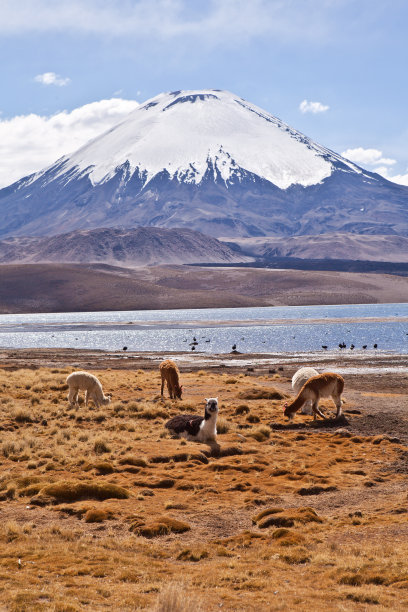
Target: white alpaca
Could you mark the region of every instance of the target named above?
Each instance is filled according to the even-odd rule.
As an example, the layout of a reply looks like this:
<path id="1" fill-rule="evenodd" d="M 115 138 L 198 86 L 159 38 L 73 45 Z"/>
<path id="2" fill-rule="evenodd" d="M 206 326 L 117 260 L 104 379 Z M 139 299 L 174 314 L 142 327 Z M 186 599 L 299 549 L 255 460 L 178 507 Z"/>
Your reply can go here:
<path id="1" fill-rule="evenodd" d="M 300 390 L 307 381 L 311 378 L 318 375 L 319 373 L 317 370 L 311 367 L 302 367 L 293 375 L 292 380 L 292 388 L 297 395 Z M 307 400 L 303 406 L 302 405 L 301 414 L 313 415 L 312 406 L 312 400 Z"/>
<path id="2" fill-rule="evenodd" d="M 90 373 L 83 371 L 74 372 L 67 377 L 66 382 L 69 387 L 69 392 L 68 399 L 70 404 L 74 405 L 78 403 L 78 396 L 79 390 L 85 390 L 85 406 L 88 407 L 88 400 L 91 399 L 99 409 L 100 404 L 105 405 L 109 404 L 111 400 L 111 396 L 105 396 L 100 382 L 97 377 Z"/>

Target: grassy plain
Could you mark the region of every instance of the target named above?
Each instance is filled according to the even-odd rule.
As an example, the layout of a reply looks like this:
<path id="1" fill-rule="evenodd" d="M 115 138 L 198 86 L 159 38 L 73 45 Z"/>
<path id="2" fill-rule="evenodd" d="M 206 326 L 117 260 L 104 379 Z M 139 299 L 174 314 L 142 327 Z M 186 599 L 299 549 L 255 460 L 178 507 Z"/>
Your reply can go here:
<path id="1" fill-rule="evenodd" d="M 358 388 L 358 379 L 346 380 L 345 400 L 346 422 L 338 426 L 312 427 L 311 417 L 296 415 L 295 424 L 305 424 L 299 429 L 286 427 L 281 404 L 290 394 L 290 372 L 252 371 L 244 367 L 225 373 L 218 369 L 182 372 L 183 401 L 161 400 L 159 370 L 138 369 L 136 359 L 134 368 L 89 368 L 113 397 L 110 407 L 69 408 L 65 380 L 74 367 L 14 368 L 4 363 L 0 371 L 0 609 L 15 611 L 146 610 L 176 611 L 223 610 L 405 610 L 408 606 L 407 449 L 403 440 L 379 430 L 368 435 L 359 426 L 370 412 L 371 402 L 403 402 L 405 392 L 376 388 L 374 393 Z M 205 397 L 220 397 L 219 448 L 170 438 L 163 422 L 180 411 L 202 413 Z M 323 402 L 324 412 L 335 413 L 329 400 Z"/>

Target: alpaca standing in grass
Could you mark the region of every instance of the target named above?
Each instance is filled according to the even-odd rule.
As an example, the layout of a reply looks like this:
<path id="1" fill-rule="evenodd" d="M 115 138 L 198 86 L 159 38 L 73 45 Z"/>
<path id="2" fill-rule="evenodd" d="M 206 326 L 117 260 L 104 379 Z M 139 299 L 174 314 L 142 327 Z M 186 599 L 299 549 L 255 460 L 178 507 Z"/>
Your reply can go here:
<path id="1" fill-rule="evenodd" d="M 69 391 L 68 398 L 70 405 L 78 404 L 78 396 L 79 390 L 85 390 L 85 406 L 88 407 L 88 400 L 91 399 L 98 408 L 102 405 L 108 405 L 111 400 L 111 396 L 105 396 L 103 392 L 102 386 L 98 378 L 90 373 L 84 371 L 74 372 L 67 377 L 66 382 L 69 387 Z"/>
<path id="2" fill-rule="evenodd" d="M 179 381 L 179 371 L 176 364 L 171 360 L 166 360 L 161 363 L 159 367 L 161 376 L 161 395 L 163 398 L 164 386 L 165 382 L 167 382 L 167 386 L 170 398 L 173 399 L 181 399 L 183 389 Z"/>
<path id="3" fill-rule="evenodd" d="M 305 366 L 307 367 L 303 367 L 296 371 L 292 378 L 292 388 L 297 395 L 300 390 L 307 381 L 311 378 L 320 374 L 315 368 Z M 312 404 L 312 400 L 306 401 L 301 410 L 301 414 L 313 415 Z"/>
<path id="4" fill-rule="evenodd" d="M 336 419 L 340 417 L 342 413 L 341 406 L 341 397 L 344 387 L 344 380 L 340 375 L 333 373 L 324 373 L 309 379 L 303 386 L 294 400 L 290 403 L 284 405 L 284 415 L 290 419 L 292 419 L 294 415 L 303 405 L 308 400 L 312 400 L 312 406 L 314 421 L 318 415 L 325 419 L 325 416 L 318 407 L 320 397 L 327 397 L 331 396 L 337 408 Z"/>
<path id="5" fill-rule="evenodd" d="M 208 398 L 206 401 L 204 416 L 185 414 L 178 415 L 170 419 L 165 425 L 170 432 L 180 437 L 183 437 L 189 440 L 201 442 L 215 442 L 217 433 L 216 424 L 218 413 L 218 398 Z"/>

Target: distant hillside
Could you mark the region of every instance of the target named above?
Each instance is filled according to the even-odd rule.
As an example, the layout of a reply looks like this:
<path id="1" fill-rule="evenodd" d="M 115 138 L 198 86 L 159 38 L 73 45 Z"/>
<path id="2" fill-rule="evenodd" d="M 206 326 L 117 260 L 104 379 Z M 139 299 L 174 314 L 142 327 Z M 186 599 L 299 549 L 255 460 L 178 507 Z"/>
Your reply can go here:
<path id="1" fill-rule="evenodd" d="M 165 264 L 209 263 L 229 263 L 248 262 L 253 259 L 241 254 L 218 240 L 189 229 L 168 229 L 152 227 L 143 227 L 132 229 L 116 229 L 106 228 L 90 230 L 80 230 L 49 237 L 24 237 L 10 238 L 0 241 L 0 263 L 102 263 L 125 266 L 139 266 Z"/>
<path id="2" fill-rule="evenodd" d="M 406 278 L 381 274 L 362 274 L 358 273 L 240 268 L 209 268 L 182 266 L 160 266 L 128 269 L 100 264 L 21 264 L 15 265 L 0 265 L 0 313 L 47 312 L 194 308 L 353 303 L 408 302 L 408 284 Z"/>
<path id="3" fill-rule="evenodd" d="M 237 244 L 243 252 L 266 261 L 271 261 L 275 258 L 287 257 L 287 258 L 365 261 L 390 262 L 408 262 L 408 237 L 393 235 L 365 235 L 337 233 L 314 236 L 270 237 L 242 238 L 234 238 L 232 243 L 230 238 L 223 239 L 233 248 Z"/>

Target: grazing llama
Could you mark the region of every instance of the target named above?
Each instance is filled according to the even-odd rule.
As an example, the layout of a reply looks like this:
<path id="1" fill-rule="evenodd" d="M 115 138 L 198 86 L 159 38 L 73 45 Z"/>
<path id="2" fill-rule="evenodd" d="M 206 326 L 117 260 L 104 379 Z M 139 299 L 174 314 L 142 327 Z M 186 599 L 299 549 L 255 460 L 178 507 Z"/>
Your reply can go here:
<path id="1" fill-rule="evenodd" d="M 179 371 L 176 364 L 171 360 L 166 360 L 161 363 L 159 367 L 161 376 L 161 395 L 163 398 L 164 386 L 165 382 L 167 382 L 167 386 L 170 398 L 173 399 L 181 399 L 182 395 L 183 388 L 179 382 Z"/>
<path id="2" fill-rule="evenodd" d="M 337 408 L 336 419 L 340 417 L 342 413 L 341 404 L 341 397 L 344 387 L 344 380 L 340 375 L 333 373 L 324 373 L 309 379 L 303 386 L 294 400 L 290 403 L 284 405 L 284 415 L 290 419 L 292 419 L 294 415 L 303 405 L 308 400 L 312 400 L 313 416 L 315 420 L 319 414 L 325 420 L 325 416 L 318 407 L 320 397 L 327 397 L 331 396 Z"/>
<path id="3" fill-rule="evenodd" d="M 102 405 L 108 405 L 111 400 L 111 396 L 105 396 L 103 392 L 102 386 L 98 378 L 90 373 L 83 371 L 74 372 L 67 377 L 66 381 L 69 387 L 69 392 L 68 399 L 70 404 L 74 405 L 78 403 L 78 396 L 79 390 L 85 390 L 85 406 L 88 407 L 88 400 L 91 399 L 98 408 Z"/>
<path id="4" fill-rule="evenodd" d="M 307 381 L 312 377 L 319 375 L 319 372 L 315 369 L 311 367 L 302 367 L 293 375 L 292 380 L 292 388 L 297 395 L 300 390 Z M 312 400 L 307 400 L 301 409 L 301 414 L 313 415 L 312 406 Z"/>
<path id="5" fill-rule="evenodd" d="M 218 398 L 206 398 L 206 402 L 204 416 L 185 414 L 178 415 L 170 419 L 165 426 L 170 432 L 180 437 L 183 437 L 189 440 L 201 442 L 215 442 L 217 433 L 216 424 L 218 413 Z"/>

